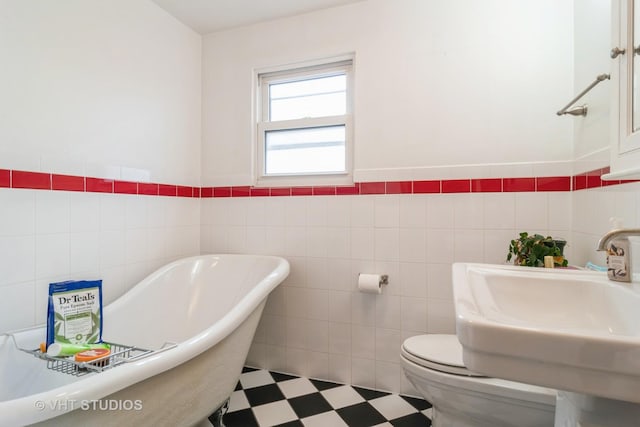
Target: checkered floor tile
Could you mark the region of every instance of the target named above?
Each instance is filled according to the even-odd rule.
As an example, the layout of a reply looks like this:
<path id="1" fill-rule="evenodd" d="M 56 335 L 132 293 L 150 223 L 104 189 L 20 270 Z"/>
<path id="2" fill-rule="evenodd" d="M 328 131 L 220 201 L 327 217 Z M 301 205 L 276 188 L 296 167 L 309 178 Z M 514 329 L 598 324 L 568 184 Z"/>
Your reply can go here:
<path id="1" fill-rule="evenodd" d="M 230 399 L 228 412 L 224 417 L 224 422 L 227 427 L 265 427 L 269 426 L 290 427 L 300 426 L 309 427 L 423 427 L 431 425 L 431 405 L 424 400 L 345 385 L 293 376 L 259 369 L 245 368 L 236 389 Z"/>

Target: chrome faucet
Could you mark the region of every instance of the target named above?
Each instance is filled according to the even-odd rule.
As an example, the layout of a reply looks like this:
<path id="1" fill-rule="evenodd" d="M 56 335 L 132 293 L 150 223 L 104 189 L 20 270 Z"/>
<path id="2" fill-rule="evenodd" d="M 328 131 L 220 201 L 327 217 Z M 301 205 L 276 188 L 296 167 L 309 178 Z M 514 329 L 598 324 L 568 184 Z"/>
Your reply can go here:
<path id="1" fill-rule="evenodd" d="M 609 242 L 613 239 L 617 237 L 636 236 L 640 236 L 640 228 L 631 228 L 627 229 L 615 229 L 608 232 L 600 238 L 596 250 L 598 251 L 602 251 L 606 250 Z"/>

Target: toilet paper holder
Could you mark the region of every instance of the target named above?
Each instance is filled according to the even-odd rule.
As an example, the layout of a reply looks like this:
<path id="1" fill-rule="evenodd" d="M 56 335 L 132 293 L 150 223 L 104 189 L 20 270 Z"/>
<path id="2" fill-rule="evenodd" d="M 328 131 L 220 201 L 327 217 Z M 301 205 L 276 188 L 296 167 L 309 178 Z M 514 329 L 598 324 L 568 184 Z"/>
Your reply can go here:
<path id="1" fill-rule="evenodd" d="M 387 275 L 381 274 L 363 273 L 359 273 L 358 278 L 358 283 L 357 287 L 358 291 L 365 293 L 374 294 L 381 294 L 382 292 L 383 285 L 388 285 L 389 280 Z"/>
<path id="2" fill-rule="evenodd" d="M 386 274 L 380 274 L 379 277 L 379 285 L 388 285 L 389 283 L 389 276 Z M 368 274 L 366 273 L 359 273 L 359 276 L 363 274 Z"/>

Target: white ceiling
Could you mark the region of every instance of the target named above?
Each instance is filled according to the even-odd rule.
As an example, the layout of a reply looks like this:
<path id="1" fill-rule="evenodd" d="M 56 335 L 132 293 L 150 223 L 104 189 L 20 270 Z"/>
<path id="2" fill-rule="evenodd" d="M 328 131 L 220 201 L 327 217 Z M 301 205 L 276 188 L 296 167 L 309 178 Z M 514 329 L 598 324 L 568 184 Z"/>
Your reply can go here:
<path id="1" fill-rule="evenodd" d="M 356 2 L 362 0 L 152 0 L 157 4 L 179 20 L 199 33 L 204 34 L 231 28 L 309 12 L 317 10 Z"/>

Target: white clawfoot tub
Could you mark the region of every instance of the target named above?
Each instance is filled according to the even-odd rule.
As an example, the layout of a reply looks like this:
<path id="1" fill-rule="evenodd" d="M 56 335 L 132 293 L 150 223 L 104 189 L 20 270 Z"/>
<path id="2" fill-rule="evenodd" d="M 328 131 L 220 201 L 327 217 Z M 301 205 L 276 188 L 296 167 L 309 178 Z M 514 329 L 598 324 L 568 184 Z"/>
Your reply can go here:
<path id="1" fill-rule="evenodd" d="M 121 297 L 103 308 L 103 340 L 155 350 L 161 348 L 165 342 L 178 343 L 175 347 L 104 371 L 78 377 L 46 369 L 48 363 L 16 348 L 36 349 L 45 336 L 45 327 L 26 330 L 0 336 L 0 426 L 18 426 L 39 423 L 64 426 L 84 425 L 117 426 L 190 426 L 201 422 L 228 399 L 238 381 L 268 294 L 288 276 L 289 266 L 286 260 L 277 257 L 242 255 L 204 255 L 176 261 L 154 272 Z"/>

